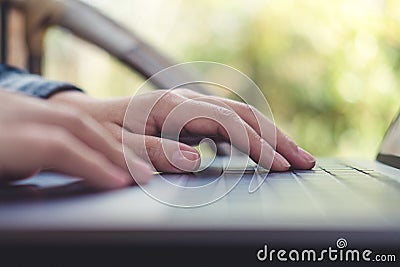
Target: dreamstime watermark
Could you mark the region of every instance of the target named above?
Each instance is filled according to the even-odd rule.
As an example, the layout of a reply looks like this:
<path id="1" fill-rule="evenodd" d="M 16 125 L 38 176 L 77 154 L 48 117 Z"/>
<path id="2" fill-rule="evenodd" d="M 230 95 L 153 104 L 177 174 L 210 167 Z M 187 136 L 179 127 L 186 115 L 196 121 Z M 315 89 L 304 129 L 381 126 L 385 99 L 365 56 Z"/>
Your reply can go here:
<path id="1" fill-rule="evenodd" d="M 249 154 L 251 146 L 249 135 L 249 126 L 233 107 L 226 102 L 221 97 L 232 97 L 247 105 L 251 113 L 252 128 L 258 130 L 263 138 L 268 140 L 266 146 L 270 146 L 273 152 L 276 147 L 276 129 L 270 107 L 262 92 L 250 78 L 236 69 L 220 63 L 200 61 L 178 64 L 162 70 L 145 81 L 132 97 L 125 114 L 124 121 L 124 130 L 122 136 L 124 151 L 132 145 L 129 136 L 132 132 L 139 135 L 141 142 L 135 142 L 134 146 L 142 146 L 140 151 L 147 151 L 142 157 L 146 158 L 148 162 L 152 162 L 146 146 L 145 135 L 151 130 L 160 136 L 164 154 L 171 165 L 185 172 L 191 170 L 176 166 L 173 154 L 180 153 L 177 157 L 183 158 L 179 145 L 183 133 L 191 132 L 187 128 L 195 120 L 202 121 L 194 132 L 200 135 L 199 143 L 207 143 L 214 147 L 218 147 L 212 136 L 207 136 L 207 131 L 202 137 L 201 132 L 210 125 L 218 125 L 218 133 L 224 132 L 228 140 L 224 140 L 238 148 L 245 154 Z M 245 169 L 236 168 L 234 172 L 225 172 L 234 166 L 246 166 L 249 162 L 249 157 L 240 157 L 232 159 L 233 152 L 232 147 L 225 159 L 225 165 L 220 174 L 208 183 L 197 186 L 186 186 L 174 183 L 162 173 L 156 173 L 157 185 L 144 184 L 135 179 L 143 191 L 155 200 L 168 205 L 178 207 L 200 207 L 214 202 L 220 199 L 230 192 L 239 182 L 244 175 Z M 274 154 L 267 155 L 267 149 L 260 149 L 259 159 L 263 159 L 263 173 L 254 173 L 248 189 L 249 193 L 255 192 L 262 184 L 267 176 L 273 160 Z M 157 80 L 174 80 L 174 85 L 164 90 L 149 92 Z M 154 117 L 162 115 L 163 119 L 158 128 L 154 129 Z M 124 152 L 129 170 L 134 178 L 135 169 Z M 258 106 L 259 113 L 252 110 L 252 106 Z M 171 150 L 171 144 L 176 145 Z M 182 75 L 184 73 L 191 75 Z"/>
<path id="2" fill-rule="evenodd" d="M 343 238 L 339 238 L 336 242 L 336 247 L 332 247 L 330 246 L 325 249 L 320 250 L 312 249 L 304 249 L 300 250 L 296 249 L 287 250 L 283 249 L 270 249 L 266 243 L 263 248 L 262 248 L 257 251 L 256 256 L 259 261 L 266 262 L 271 262 L 276 261 L 285 262 L 289 261 L 294 262 L 320 262 L 324 261 L 339 262 L 396 262 L 396 254 L 375 254 L 371 249 L 349 249 L 348 246 L 347 240 Z"/>

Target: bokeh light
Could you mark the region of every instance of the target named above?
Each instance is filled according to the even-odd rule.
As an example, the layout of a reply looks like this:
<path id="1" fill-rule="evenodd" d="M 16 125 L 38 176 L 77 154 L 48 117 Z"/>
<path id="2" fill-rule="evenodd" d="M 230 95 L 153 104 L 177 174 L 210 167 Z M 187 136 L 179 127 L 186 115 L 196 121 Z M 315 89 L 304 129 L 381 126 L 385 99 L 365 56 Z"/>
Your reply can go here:
<path id="1" fill-rule="evenodd" d="M 259 86 L 269 101 L 277 124 L 301 145 L 318 156 L 334 155 L 341 156 L 374 157 L 386 128 L 399 107 L 400 91 L 400 2 L 396 0 L 339 0 L 335 1 L 293 0 L 270 1 L 266 0 L 233 0 L 229 1 L 207 0 L 201 1 L 165 0 L 121 0 L 117 1 L 85 0 L 123 25 L 141 36 L 155 47 L 179 62 L 198 60 L 210 60 L 230 65 L 249 75 Z M 45 75 L 50 78 L 72 82 L 83 88 L 90 94 L 97 97 L 130 96 L 143 80 L 101 50 L 83 42 L 59 29 L 53 29 L 47 34 L 46 45 Z"/>

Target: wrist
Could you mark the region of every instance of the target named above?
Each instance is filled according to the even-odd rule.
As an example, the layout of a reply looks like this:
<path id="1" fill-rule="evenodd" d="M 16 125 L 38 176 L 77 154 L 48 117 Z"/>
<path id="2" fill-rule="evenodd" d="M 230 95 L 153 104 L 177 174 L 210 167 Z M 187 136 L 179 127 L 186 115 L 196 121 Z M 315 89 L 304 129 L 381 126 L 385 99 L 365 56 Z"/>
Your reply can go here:
<path id="1" fill-rule="evenodd" d="M 95 98 L 78 91 L 62 91 L 55 94 L 48 98 L 48 101 L 52 103 L 57 104 L 68 106 L 79 109 L 81 111 L 89 115 L 101 123 L 115 123 L 122 126 L 122 122 L 125 112 L 125 111 L 129 102 L 129 98 L 100 99 Z"/>
<path id="2" fill-rule="evenodd" d="M 54 93 L 47 100 L 53 103 L 58 103 L 69 104 L 73 105 L 77 102 L 83 102 L 81 101 L 92 99 L 91 97 L 82 92 L 78 91 L 62 91 Z"/>
<path id="3" fill-rule="evenodd" d="M 50 96 L 47 100 L 48 101 L 55 104 L 60 104 L 71 107 L 76 108 L 91 115 L 92 111 L 96 104 L 96 99 L 89 96 L 82 92 L 76 91 L 62 91 L 54 94 Z"/>

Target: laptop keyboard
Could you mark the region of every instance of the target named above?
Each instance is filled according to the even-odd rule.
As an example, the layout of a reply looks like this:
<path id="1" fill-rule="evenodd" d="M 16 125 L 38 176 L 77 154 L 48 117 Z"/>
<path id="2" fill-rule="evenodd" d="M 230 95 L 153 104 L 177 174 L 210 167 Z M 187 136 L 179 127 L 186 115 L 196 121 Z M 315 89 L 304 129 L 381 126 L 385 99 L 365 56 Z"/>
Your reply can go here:
<path id="1" fill-rule="evenodd" d="M 312 170 L 295 170 L 284 172 L 269 172 L 253 163 L 247 165 L 233 164 L 227 164 L 219 159 L 211 167 L 199 173 L 191 174 L 173 175 L 170 181 L 182 187 L 200 187 L 215 182 L 215 189 L 206 193 L 211 196 L 217 195 L 221 192 L 228 193 L 208 207 L 215 211 L 215 215 L 219 217 L 221 209 L 226 211 L 238 220 L 242 220 L 244 215 L 254 219 L 256 223 L 260 217 L 267 221 L 273 220 L 280 224 L 293 220 L 306 222 L 312 218 L 331 222 L 333 221 L 341 223 L 343 218 L 353 217 L 355 213 L 362 220 L 370 221 L 374 218 L 381 218 L 383 222 L 389 220 L 388 215 L 398 217 L 398 203 L 400 203 L 400 183 L 397 177 L 391 177 L 372 169 L 365 168 L 334 159 L 320 159 Z M 181 198 L 187 197 L 196 202 L 196 198 L 201 200 L 205 197 L 192 194 L 188 196 L 178 192 L 171 192 L 171 197 Z M 249 186 L 254 176 L 258 181 L 262 181 L 267 176 L 261 186 L 253 193 L 249 193 Z M 239 177 L 240 181 L 235 185 L 235 181 Z"/>
<path id="2" fill-rule="evenodd" d="M 285 206 L 290 209 L 294 202 L 317 206 L 323 209 L 328 205 L 332 207 L 345 207 L 351 210 L 351 206 L 360 207 L 372 206 L 379 209 L 383 207 L 394 206 L 400 204 L 400 185 L 399 181 L 375 170 L 351 165 L 345 162 L 333 160 L 324 160 L 317 163 L 315 167 L 311 170 L 293 170 L 288 172 L 280 173 L 268 172 L 264 169 L 259 167 L 254 163 L 248 164 L 246 168 L 233 164 L 229 166 L 224 162 L 222 164 L 223 168 L 218 170 L 228 176 L 235 173 L 244 171 L 244 176 L 234 189 L 226 196 L 226 200 L 235 202 L 239 205 L 248 206 L 248 201 L 266 202 L 269 209 L 272 205 L 276 205 L 281 208 Z M 251 180 L 254 175 L 264 176 L 268 173 L 268 175 L 263 184 L 255 193 L 249 193 L 248 188 Z M 200 185 L 199 179 L 189 179 L 183 183 L 187 186 L 196 186 Z M 207 183 L 211 181 L 206 178 L 202 183 Z M 221 162 L 217 162 L 215 166 L 220 166 Z"/>
<path id="3" fill-rule="evenodd" d="M 202 209 L 192 209 L 186 213 L 195 214 L 200 221 L 205 219 L 202 215 L 205 211 L 213 215 L 215 220 L 228 220 L 237 224 L 252 224 L 256 225 L 273 224 L 278 226 L 293 223 L 300 225 L 319 225 L 332 224 L 353 226 L 358 225 L 371 225 L 375 223 L 379 225 L 389 224 L 400 220 L 398 209 L 400 201 L 400 183 L 398 177 L 387 175 L 376 170 L 353 165 L 347 162 L 334 159 L 320 159 L 312 170 L 293 170 L 285 172 L 269 172 L 253 163 L 248 165 L 232 164 L 227 164 L 220 159 L 210 167 L 201 172 L 193 174 L 169 175 L 164 176 L 172 183 L 181 186 L 170 192 L 160 187 L 160 191 L 170 194 L 169 198 L 174 200 L 187 199 L 194 203 L 198 203 L 215 196 L 224 196 L 215 201 L 207 202 Z M 183 188 L 190 187 L 201 187 L 211 183 L 215 185 L 210 187 L 205 194 L 192 194 Z M 250 194 L 249 189 L 252 179 L 263 182 L 257 190 Z M 149 185 L 157 186 L 157 182 Z"/>
<path id="4" fill-rule="evenodd" d="M 395 188 L 400 189 L 400 182 L 392 177 L 390 177 L 375 170 L 352 165 L 341 161 L 331 159 L 318 162 L 312 170 L 292 170 L 291 172 L 281 173 L 275 173 L 271 172 L 268 176 L 276 176 L 287 177 L 288 174 L 297 176 L 297 177 L 305 180 L 310 179 L 320 179 L 322 178 L 325 183 L 327 179 L 332 179 L 341 180 L 349 182 L 351 181 L 356 183 L 360 181 L 366 183 L 373 181 L 382 183 Z M 203 173 L 218 174 L 233 174 L 237 173 L 250 174 L 256 173 L 263 174 L 270 172 L 253 162 L 248 162 L 244 168 L 242 162 L 234 162 L 222 159 L 221 161 L 216 161 L 206 170 L 200 173 L 201 176 Z"/>
<path id="5" fill-rule="evenodd" d="M 313 170 L 320 170 L 321 173 L 326 173 L 331 179 L 335 179 L 344 184 L 350 189 L 355 191 L 368 189 L 370 187 L 375 191 L 381 187 L 389 187 L 394 190 L 398 190 L 400 193 L 400 185 L 399 181 L 391 177 L 381 173 L 375 170 L 355 166 L 347 164 L 343 162 L 330 162 L 332 163 L 318 164 Z M 295 171 L 293 172 L 301 178 L 305 178 L 307 172 Z M 364 190 L 362 194 L 365 194 Z"/>

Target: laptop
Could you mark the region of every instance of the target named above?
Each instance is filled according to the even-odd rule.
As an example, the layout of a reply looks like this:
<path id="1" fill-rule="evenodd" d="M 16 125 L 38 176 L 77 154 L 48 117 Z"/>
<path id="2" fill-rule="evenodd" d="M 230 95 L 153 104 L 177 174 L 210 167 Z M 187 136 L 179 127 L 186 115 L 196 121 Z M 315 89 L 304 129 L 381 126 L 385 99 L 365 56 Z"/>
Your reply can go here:
<path id="1" fill-rule="evenodd" d="M 320 158 L 313 170 L 293 170 L 282 173 L 269 173 L 257 190 L 249 192 L 250 182 L 265 171 L 255 165 L 226 164 L 226 159 L 222 157 L 214 159 L 211 167 L 195 174 L 164 175 L 153 179 L 148 185 L 102 192 L 88 190 L 78 178 L 51 173 L 42 173 L 27 180 L 18 182 L 0 190 L 0 256 L 16 264 L 32 263 L 32 259 L 43 264 L 67 266 L 78 263 L 96 263 L 101 265 L 135 263 L 146 263 L 146 266 L 170 265 L 213 266 L 256 266 L 293 263 L 308 265 L 313 262 L 313 254 L 305 259 L 300 257 L 305 249 L 317 251 L 314 261 L 322 261 L 325 265 L 344 264 L 364 264 L 368 261 L 363 258 L 351 261 L 343 259 L 348 251 L 361 257 L 366 250 L 371 251 L 367 258 L 371 261 L 384 258 L 385 265 L 398 264 L 400 241 L 400 113 L 391 124 L 383 140 L 376 160 L 328 158 Z M 189 188 L 200 188 L 215 182 L 214 190 L 203 194 L 185 190 Z M 320 256 L 328 253 L 328 248 L 336 250 L 336 259 Z M 175 190 L 165 190 L 165 180 L 175 185 Z M 286 257 L 278 257 L 278 250 L 284 250 Z M 215 181 L 222 171 L 224 179 Z M 297 249 L 292 258 L 287 255 Z"/>

